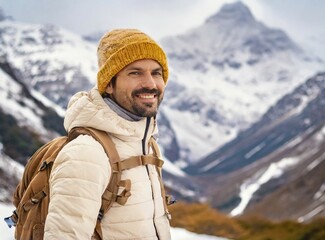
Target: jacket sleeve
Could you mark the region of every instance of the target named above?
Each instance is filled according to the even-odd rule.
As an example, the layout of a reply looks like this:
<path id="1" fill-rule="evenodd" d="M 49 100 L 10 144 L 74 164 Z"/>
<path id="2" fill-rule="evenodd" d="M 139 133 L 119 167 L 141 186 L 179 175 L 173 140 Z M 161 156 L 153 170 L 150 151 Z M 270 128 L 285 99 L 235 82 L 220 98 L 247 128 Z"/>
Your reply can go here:
<path id="1" fill-rule="evenodd" d="M 62 149 L 54 163 L 49 181 L 50 187 L 50 201 L 48 213 L 45 225 L 44 239 L 91 239 L 96 224 L 97 218 L 101 204 L 101 197 L 108 183 L 111 171 L 111 168 L 106 154 L 101 144 L 91 137 L 85 135 L 81 135 L 69 143 Z"/>

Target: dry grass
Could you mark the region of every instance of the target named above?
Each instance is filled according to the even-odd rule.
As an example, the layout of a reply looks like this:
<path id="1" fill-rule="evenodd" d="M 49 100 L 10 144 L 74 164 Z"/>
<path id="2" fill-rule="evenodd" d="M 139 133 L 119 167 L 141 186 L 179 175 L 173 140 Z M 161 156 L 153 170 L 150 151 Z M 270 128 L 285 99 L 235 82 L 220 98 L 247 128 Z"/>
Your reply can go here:
<path id="1" fill-rule="evenodd" d="M 325 240 L 325 218 L 317 219 L 309 223 L 304 224 L 292 221 L 273 222 L 261 217 L 253 216 L 247 217 L 233 218 L 221 213 L 205 204 L 178 202 L 177 203 L 169 207 L 169 209 L 172 215 L 171 225 L 174 227 L 179 227 L 184 228 L 190 231 L 202 234 L 206 234 L 224 237 L 232 239 L 243 240 Z"/>

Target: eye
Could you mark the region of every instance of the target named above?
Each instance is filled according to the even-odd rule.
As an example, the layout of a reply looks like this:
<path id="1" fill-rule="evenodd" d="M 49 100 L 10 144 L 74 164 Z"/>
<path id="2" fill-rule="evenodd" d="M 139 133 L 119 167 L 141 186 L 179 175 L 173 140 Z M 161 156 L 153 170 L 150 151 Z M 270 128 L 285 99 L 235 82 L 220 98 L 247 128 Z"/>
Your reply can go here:
<path id="1" fill-rule="evenodd" d="M 131 71 L 133 72 L 129 72 L 129 75 L 137 76 L 141 75 L 141 72 L 139 71 Z"/>
<path id="2" fill-rule="evenodd" d="M 162 72 L 160 71 L 155 71 L 151 74 L 154 76 L 162 76 Z"/>

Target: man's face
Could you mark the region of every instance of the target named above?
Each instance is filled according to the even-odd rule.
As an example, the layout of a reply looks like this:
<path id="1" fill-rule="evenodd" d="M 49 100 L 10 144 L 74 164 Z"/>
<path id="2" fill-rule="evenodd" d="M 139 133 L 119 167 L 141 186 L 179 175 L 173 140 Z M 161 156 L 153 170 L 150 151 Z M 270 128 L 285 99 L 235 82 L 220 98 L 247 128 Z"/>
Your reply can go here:
<path id="1" fill-rule="evenodd" d="M 163 98 L 165 84 L 162 73 L 162 67 L 155 60 L 149 59 L 141 59 L 143 60 L 138 60 L 124 67 L 116 76 L 115 86 L 111 83 L 107 86 L 106 91 L 114 101 L 118 103 L 121 107 L 138 116 L 145 117 L 151 117 L 156 115 L 160 104 Z"/>

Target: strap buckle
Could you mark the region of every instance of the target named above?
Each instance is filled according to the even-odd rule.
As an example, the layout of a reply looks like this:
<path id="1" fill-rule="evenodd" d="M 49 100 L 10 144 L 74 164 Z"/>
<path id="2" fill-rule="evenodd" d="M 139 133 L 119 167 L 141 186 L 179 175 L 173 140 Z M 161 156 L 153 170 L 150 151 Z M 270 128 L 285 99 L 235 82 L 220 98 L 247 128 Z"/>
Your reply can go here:
<path id="1" fill-rule="evenodd" d="M 168 206 L 173 204 L 177 202 L 175 198 L 171 195 L 166 195 L 165 197 L 166 203 Z"/>
<path id="2" fill-rule="evenodd" d="M 14 221 L 12 216 L 4 218 L 4 220 L 9 228 L 14 227 L 12 226 L 16 226 L 16 222 Z"/>

